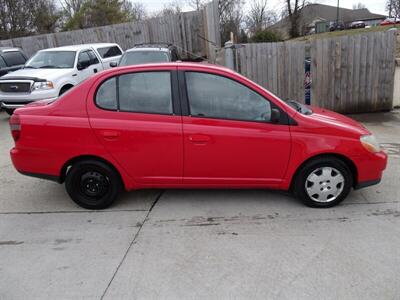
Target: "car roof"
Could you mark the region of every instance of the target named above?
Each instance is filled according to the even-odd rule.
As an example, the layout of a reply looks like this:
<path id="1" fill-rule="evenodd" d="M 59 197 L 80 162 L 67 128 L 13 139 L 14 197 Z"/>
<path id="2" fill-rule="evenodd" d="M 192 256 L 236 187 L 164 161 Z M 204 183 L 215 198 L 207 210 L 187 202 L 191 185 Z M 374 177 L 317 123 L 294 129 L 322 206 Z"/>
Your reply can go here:
<path id="1" fill-rule="evenodd" d="M 164 52 L 169 52 L 169 49 L 164 47 L 136 47 L 128 49 L 124 52 L 129 52 L 146 51 L 151 51 L 155 52 L 159 51 Z"/>
<path id="2" fill-rule="evenodd" d="M 133 71 L 137 69 L 145 69 L 152 70 L 152 69 L 156 70 L 160 68 L 170 68 L 172 69 L 177 67 L 184 68 L 193 69 L 201 71 L 222 71 L 226 73 L 229 73 L 238 75 L 238 73 L 226 67 L 218 65 L 206 63 L 181 62 L 180 62 L 171 62 L 153 63 L 143 64 L 124 66 L 112 68 L 102 72 L 105 75 L 109 73 L 112 73 L 118 70 Z"/>
<path id="3" fill-rule="evenodd" d="M 41 51 L 77 51 L 84 50 L 90 48 L 98 48 L 112 46 L 117 46 L 117 44 L 113 43 L 90 43 L 92 44 L 88 44 L 70 45 L 53 48 L 51 48 L 40 50 Z"/>
<path id="4" fill-rule="evenodd" d="M 21 51 L 21 49 L 14 47 L 0 47 L 0 51 L 5 52 L 20 51 Z"/>

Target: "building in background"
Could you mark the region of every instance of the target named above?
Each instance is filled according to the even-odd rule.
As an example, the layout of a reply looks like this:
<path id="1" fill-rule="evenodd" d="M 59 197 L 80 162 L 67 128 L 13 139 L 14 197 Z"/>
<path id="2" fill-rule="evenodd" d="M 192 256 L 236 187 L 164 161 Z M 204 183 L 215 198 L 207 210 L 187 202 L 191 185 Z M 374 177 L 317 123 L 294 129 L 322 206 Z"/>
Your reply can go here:
<path id="1" fill-rule="evenodd" d="M 337 7 L 328 5 L 318 4 L 309 4 L 300 10 L 300 14 L 299 29 L 300 35 L 306 35 L 312 33 L 316 30 L 316 24 L 318 32 L 329 30 L 329 27 L 332 23 L 337 21 Z M 351 23 L 358 21 L 364 22 L 366 26 L 375 26 L 380 24 L 387 17 L 383 15 L 371 13 L 367 8 L 357 9 L 353 9 L 339 8 L 339 23 L 344 25 L 345 28 L 349 28 Z M 289 34 L 290 24 L 289 17 L 285 17 L 267 29 L 279 32 L 285 39 L 289 38 Z"/>

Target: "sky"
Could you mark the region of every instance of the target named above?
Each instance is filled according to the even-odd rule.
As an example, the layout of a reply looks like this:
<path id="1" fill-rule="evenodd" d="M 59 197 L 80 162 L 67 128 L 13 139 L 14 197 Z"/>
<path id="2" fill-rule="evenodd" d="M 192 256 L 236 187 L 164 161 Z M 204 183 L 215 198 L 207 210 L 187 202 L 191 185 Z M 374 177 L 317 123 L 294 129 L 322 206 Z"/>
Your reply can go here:
<path id="1" fill-rule="evenodd" d="M 371 12 L 381 14 L 387 14 L 385 11 L 385 6 L 386 0 L 339 0 L 341 7 L 348 8 L 352 8 L 354 4 L 363 3 Z M 161 9 L 167 4 L 171 2 L 171 0 L 130 0 L 136 2 L 140 2 L 144 4 L 148 11 L 153 12 Z M 281 10 L 282 6 L 282 0 L 269 0 L 268 6 L 275 9 Z M 311 2 L 315 2 L 335 6 L 337 5 L 337 0 L 321 0 L 315 1 L 315 0 Z M 185 11 L 192 9 L 187 5 L 187 1 L 183 0 L 179 0 L 183 7 Z M 245 7 L 249 7 L 250 0 L 244 0 L 245 4 Z"/>

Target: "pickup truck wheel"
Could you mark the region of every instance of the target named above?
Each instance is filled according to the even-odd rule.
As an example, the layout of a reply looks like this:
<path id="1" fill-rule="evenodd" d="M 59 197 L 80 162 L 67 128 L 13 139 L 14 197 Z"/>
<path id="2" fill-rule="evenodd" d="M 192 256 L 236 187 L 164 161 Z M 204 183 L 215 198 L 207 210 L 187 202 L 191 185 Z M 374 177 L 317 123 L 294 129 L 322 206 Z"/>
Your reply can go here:
<path id="1" fill-rule="evenodd" d="M 10 109 L 4 108 L 4 110 L 7 114 L 11 116 L 13 113 L 15 109 Z"/>
<path id="2" fill-rule="evenodd" d="M 294 194 L 304 202 L 307 206 L 321 208 L 331 207 L 336 205 L 346 198 L 350 191 L 353 184 L 353 178 L 350 170 L 344 162 L 334 157 L 316 158 L 307 163 L 301 168 L 296 177 L 294 183 Z"/>
<path id="3" fill-rule="evenodd" d="M 122 189 L 122 184 L 118 173 L 108 165 L 99 161 L 93 160 L 76 162 L 68 171 L 65 182 L 67 192 L 74 202 L 83 208 L 92 209 L 103 209 L 109 207 L 118 197 Z"/>
<path id="4" fill-rule="evenodd" d="M 70 89 L 71 88 L 73 87 L 71 86 L 65 86 L 63 87 L 62 87 L 59 93 L 59 97 L 60 96 Z"/>

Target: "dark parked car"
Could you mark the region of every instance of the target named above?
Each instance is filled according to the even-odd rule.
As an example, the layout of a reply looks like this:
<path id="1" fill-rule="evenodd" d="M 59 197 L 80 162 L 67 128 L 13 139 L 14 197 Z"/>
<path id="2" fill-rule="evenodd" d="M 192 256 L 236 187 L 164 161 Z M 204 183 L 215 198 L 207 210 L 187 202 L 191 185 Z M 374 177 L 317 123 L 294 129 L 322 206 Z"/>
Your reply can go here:
<path id="1" fill-rule="evenodd" d="M 15 71 L 22 68 L 25 64 L 27 58 L 20 48 L 16 48 L 4 47 L 0 47 L 0 76 L 2 76 L 10 72 Z"/>
<path id="2" fill-rule="evenodd" d="M 168 62 L 172 62 L 180 60 L 179 54 L 176 46 L 171 45 L 173 44 L 161 43 L 153 43 L 145 44 L 137 44 L 132 48 L 125 51 L 118 64 L 118 66 L 124 66 L 141 64 L 152 63 Z M 117 66 L 114 62 L 109 64 L 113 67 Z"/>
<path id="3" fill-rule="evenodd" d="M 366 26 L 366 24 L 362 21 L 354 21 L 356 22 L 352 22 L 350 25 L 351 30 L 352 29 L 365 28 Z"/>
<path id="4" fill-rule="evenodd" d="M 334 31 L 343 30 L 345 29 L 345 26 L 343 22 L 331 22 L 329 28 L 330 31 Z"/>

